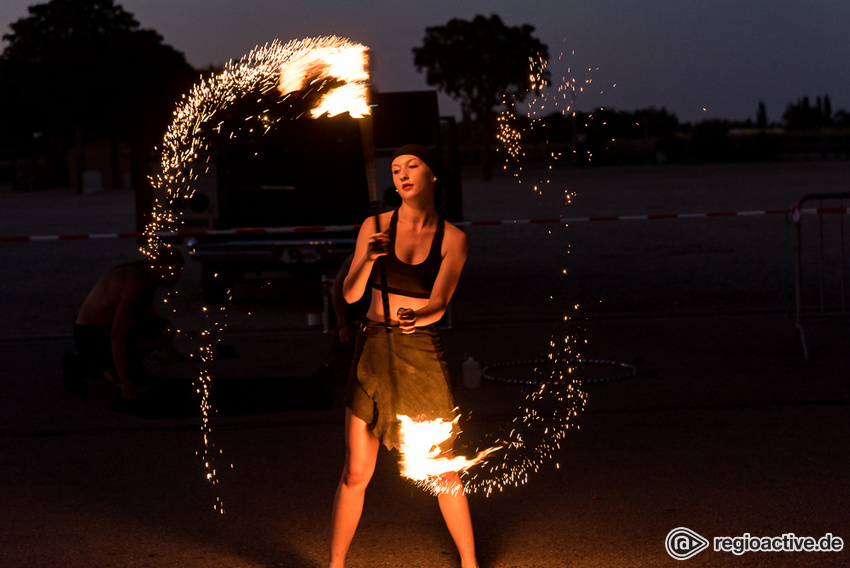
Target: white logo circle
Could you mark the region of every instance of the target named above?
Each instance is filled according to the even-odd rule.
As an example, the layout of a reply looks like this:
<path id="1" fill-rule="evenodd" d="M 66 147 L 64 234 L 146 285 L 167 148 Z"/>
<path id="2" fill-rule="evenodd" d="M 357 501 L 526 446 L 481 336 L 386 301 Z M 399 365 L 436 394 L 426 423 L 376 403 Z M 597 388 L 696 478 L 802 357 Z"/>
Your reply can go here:
<path id="1" fill-rule="evenodd" d="M 671 557 L 677 560 L 684 560 L 689 559 L 708 547 L 709 541 L 693 531 L 684 527 L 679 527 L 670 531 L 665 540 L 665 546 L 666 550 Z"/>

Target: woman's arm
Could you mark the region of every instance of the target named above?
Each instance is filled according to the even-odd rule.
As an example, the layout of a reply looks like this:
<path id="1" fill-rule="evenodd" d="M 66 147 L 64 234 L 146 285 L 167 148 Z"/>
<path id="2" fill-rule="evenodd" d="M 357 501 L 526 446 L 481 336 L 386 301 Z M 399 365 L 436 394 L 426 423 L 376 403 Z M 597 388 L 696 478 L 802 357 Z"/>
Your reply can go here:
<path id="1" fill-rule="evenodd" d="M 445 226 L 444 241 L 445 255 L 442 260 L 439 272 L 431 292 L 427 305 L 415 311 L 408 308 L 400 308 L 396 315 L 403 333 L 413 333 L 415 326 L 424 327 L 437 322 L 442 318 L 456 288 L 468 254 L 468 240 L 464 232 L 447 222 Z"/>
<path id="2" fill-rule="evenodd" d="M 387 254 L 387 248 L 389 237 L 386 231 L 377 233 L 374 232 L 374 216 L 364 221 L 359 230 L 354 253 L 348 274 L 345 278 L 343 285 L 343 296 L 346 302 L 351 304 L 360 300 L 367 288 L 374 261 L 378 258 Z"/>

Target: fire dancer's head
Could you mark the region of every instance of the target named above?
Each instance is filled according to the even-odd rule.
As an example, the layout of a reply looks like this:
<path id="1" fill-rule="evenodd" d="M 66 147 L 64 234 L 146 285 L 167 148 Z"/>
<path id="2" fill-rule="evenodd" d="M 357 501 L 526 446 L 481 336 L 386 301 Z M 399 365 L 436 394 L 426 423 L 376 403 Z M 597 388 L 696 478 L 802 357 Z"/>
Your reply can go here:
<path id="1" fill-rule="evenodd" d="M 392 158 L 392 170 L 393 180 L 396 190 L 403 199 L 427 192 L 433 197 L 438 179 L 437 175 L 438 165 L 435 156 L 431 150 L 424 146 L 417 144 L 406 144 L 397 149 Z"/>
<path id="2" fill-rule="evenodd" d="M 408 155 L 416 156 L 420 160 L 425 163 L 434 175 L 435 178 L 438 171 L 438 165 L 434 153 L 428 148 L 422 145 L 416 144 L 407 144 L 397 148 L 392 158 L 393 163 L 399 156 Z"/>

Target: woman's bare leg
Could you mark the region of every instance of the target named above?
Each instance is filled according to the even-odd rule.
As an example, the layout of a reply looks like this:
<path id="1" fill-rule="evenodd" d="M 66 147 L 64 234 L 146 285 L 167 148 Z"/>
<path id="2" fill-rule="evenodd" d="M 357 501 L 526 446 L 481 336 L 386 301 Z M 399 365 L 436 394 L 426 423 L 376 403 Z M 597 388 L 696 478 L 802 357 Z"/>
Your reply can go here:
<path id="1" fill-rule="evenodd" d="M 347 552 L 356 530 L 362 511 L 366 488 L 374 471 L 380 443 L 367 427 L 365 422 L 352 414 L 350 409 L 346 407 L 346 453 L 344 469 L 337 489 L 333 509 L 330 560 L 329 564 L 331 568 L 343 567 Z"/>
<path id="2" fill-rule="evenodd" d="M 460 478 L 456 473 L 444 475 L 443 480 L 449 488 L 454 489 L 446 492 L 441 492 L 438 496 L 439 506 L 448 529 L 458 550 L 463 568 L 478 568 L 478 564 L 476 559 L 474 537 L 467 497 L 463 490 Z"/>

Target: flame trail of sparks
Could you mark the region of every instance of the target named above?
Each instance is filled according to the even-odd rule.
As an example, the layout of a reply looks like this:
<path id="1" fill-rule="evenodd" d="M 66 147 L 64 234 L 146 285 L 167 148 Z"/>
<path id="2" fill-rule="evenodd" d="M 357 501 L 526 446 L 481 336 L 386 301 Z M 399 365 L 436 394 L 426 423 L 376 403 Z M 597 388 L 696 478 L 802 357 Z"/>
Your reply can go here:
<path id="1" fill-rule="evenodd" d="M 510 424 L 510 431 L 494 443 L 505 448 L 497 455 L 499 459 L 483 459 L 480 464 L 464 472 L 464 482 L 466 491 L 471 493 L 482 492 L 487 496 L 511 486 L 515 487 L 527 483 L 531 475 L 539 471 L 546 463 L 558 458 L 562 450 L 561 445 L 569 430 L 581 428 L 572 421 L 584 410 L 587 396 L 578 383 L 561 376 L 554 385 L 541 384 L 537 389 L 528 394 Z M 560 462 L 556 462 L 556 467 L 560 468 Z"/>
<path id="2" fill-rule="evenodd" d="M 486 457 L 463 472 L 466 492 L 482 491 L 487 496 L 511 486 L 522 485 L 547 462 L 557 458 L 568 430 L 580 428 L 574 420 L 585 408 L 587 395 L 580 387 L 580 380 L 570 377 L 575 367 L 555 365 L 548 378 L 540 381 L 538 388 L 528 394 L 511 423 L 510 431 L 495 442 L 503 447 L 494 460 Z M 497 141 L 506 155 L 504 169 L 515 168 L 513 175 L 521 185 L 527 153 L 523 145 L 523 136 L 533 130 L 545 128 L 544 113 L 558 111 L 564 116 L 576 117 L 575 105 L 578 95 L 592 84 L 592 68 L 588 69 L 581 80 L 571 75 L 570 67 L 555 88 L 543 89 L 543 78 L 549 62 L 533 56 L 529 61 L 530 92 L 542 92 L 526 107 L 527 126 L 521 126 L 515 97 L 503 97 L 504 110 L 498 117 Z M 580 344 L 585 342 L 572 333 L 565 336 L 562 341 L 550 340 L 549 360 L 556 363 L 582 358 L 576 350 Z M 564 154 L 551 149 L 546 157 L 551 161 L 546 170 L 551 171 Z M 552 182 L 548 178 L 532 182 L 534 193 L 542 195 L 543 189 Z M 570 204 L 575 194 L 568 187 L 564 192 L 565 203 Z M 564 316 L 564 321 L 569 321 L 571 316 Z"/>
<path id="3" fill-rule="evenodd" d="M 203 132 L 212 125 L 216 114 L 252 92 L 266 94 L 278 89 L 283 99 L 296 91 L 322 91 L 319 104 L 310 111 L 311 117 L 348 112 L 355 118 L 370 113 L 364 99 L 368 76 L 365 65 L 365 47 L 335 36 L 282 43 L 276 42 L 257 48 L 240 60 L 228 63 L 222 73 L 203 79 L 193 87 L 174 111 L 174 119 L 163 140 L 161 171 L 150 178 L 155 194 L 163 197 L 155 201 L 152 219 L 146 228 L 147 242 L 142 251 L 152 257 L 161 246 L 168 246 L 159 235 L 176 230 L 183 224 L 175 204 L 192 197 L 198 179 L 209 171 L 209 142 Z M 521 415 L 514 419 L 510 433 L 471 459 L 429 455 L 445 433 L 446 424 L 427 424 L 424 429 L 436 428 L 437 434 L 427 433 L 428 442 L 416 442 L 417 449 L 408 454 L 425 455 L 426 465 L 406 468 L 407 475 L 432 492 L 455 491 L 457 487 L 442 484 L 444 473 L 460 472 L 467 480 L 462 489 L 469 492 L 483 491 L 488 495 L 507 486 L 525 483 L 529 475 L 554 456 L 567 430 L 575 426 L 570 421 L 584 406 L 585 396 L 575 384 L 556 389 L 545 386 L 527 396 L 525 406 L 520 408 Z M 211 379 L 209 367 L 212 362 L 216 335 L 226 327 L 224 307 L 221 319 L 214 317 L 214 310 L 203 305 L 202 312 L 209 326 L 199 334 L 205 340 L 198 350 L 205 367 L 199 374 L 196 383 L 201 402 L 203 448 L 198 454 L 205 467 L 207 480 L 214 486 L 220 482 L 215 460 L 223 453 L 215 448 L 210 420 L 213 410 L 209 402 Z M 255 118 L 265 135 L 274 125 L 274 120 L 263 114 Z M 551 400 L 562 407 L 550 414 L 539 407 Z M 522 159 L 521 136 L 517 136 L 515 159 Z M 215 509 L 224 514 L 223 502 L 217 496 Z M 221 134 L 222 120 L 212 130 Z M 449 432 L 454 423 L 448 422 Z"/>
<path id="4" fill-rule="evenodd" d="M 192 198 L 198 179 L 210 171 L 209 131 L 221 132 L 222 120 L 215 127 L 213 121 L 215 115 L 247 95 L 259 93 L 265 95 L 277 89 L 282 99 L 297 91 L 321 92 L 319 103 L 311 111 L 312 118 L 349 112 L 355 119 L 370 113 L 367 101 L 368 78 L 366 47 L 343 38 L 330 36 L 293 41 L 283 44 L 277 41 L 256 48 L 239 60 L 229 62 L 221 73 L 203 78 L 185 94 L 173 113 L 173 119 L 162 141 L 160 171 L 149 178 L 156 197 L 151 218 L 145 229 L 146 243 L 141 248 L 142 252 L 153 259 L 163 247 L 171 246 L 160 235 L 178 230 L 183 223 L 178 205 Z M 204 343 L 197 350 L 204 367 L 196 379 L 196 390 L 200 397 L 202 449 L 198 454 L 205 468 L 207 481 L 214 486 L 220 482 L 215 460 L 222 452 L 216 452 L 209 418 L 214 411 L 209 402 L 211 379 L 209 368 L 212 362 L 216 335 L 226 327 L 224 307 L 220 308 L 222 319 L 213 317 L 213 310 L 203 305 L 202 312 L 208 327 L 200 333 Z M 254 117 L 267 134 L 275 122 L 265 114 Z M 215 509 L 224 514 L 224 508 L 220 498 L 216 497 Z"/>
<path id="5" fill-rule="evenodd" d="M 208 141 L 203 134 L 204 127 L 209 125 L 214 115 L 248 94 L 258 92 L 265 94 L 277 88 L 284 98 L 293 91 L 324 87 L 323 82 L 338 81 L 325 91 L 317 107 L 310 112 L 314 118 L 326 113 L 332 116 L 346 111 L 356 118 L 370 113 L 366 98 L 368 74 L 365 68 L 365 46 L 337 37 L 320 37 L 282 44 L 276 41 L 257 48 L 238 61 L 230 61 L 220 74 L 211 76 L 194 85 L 174 111 L 174 119 L 164 135 L 161 163 L 161 172 L 149 178 L 157 194 L 164 194 L 165 201 L 155 201 L 153 218 L 146 228 L 148 250 L 155 250 L 163 241 L 154 233 L 174 230 L 180 218 L 171 205 L 194 194 L 194 184 L 208 168 L 196 162 L 208 147 Z M 268 117 L 259 117 L 264 122 Z"/>

